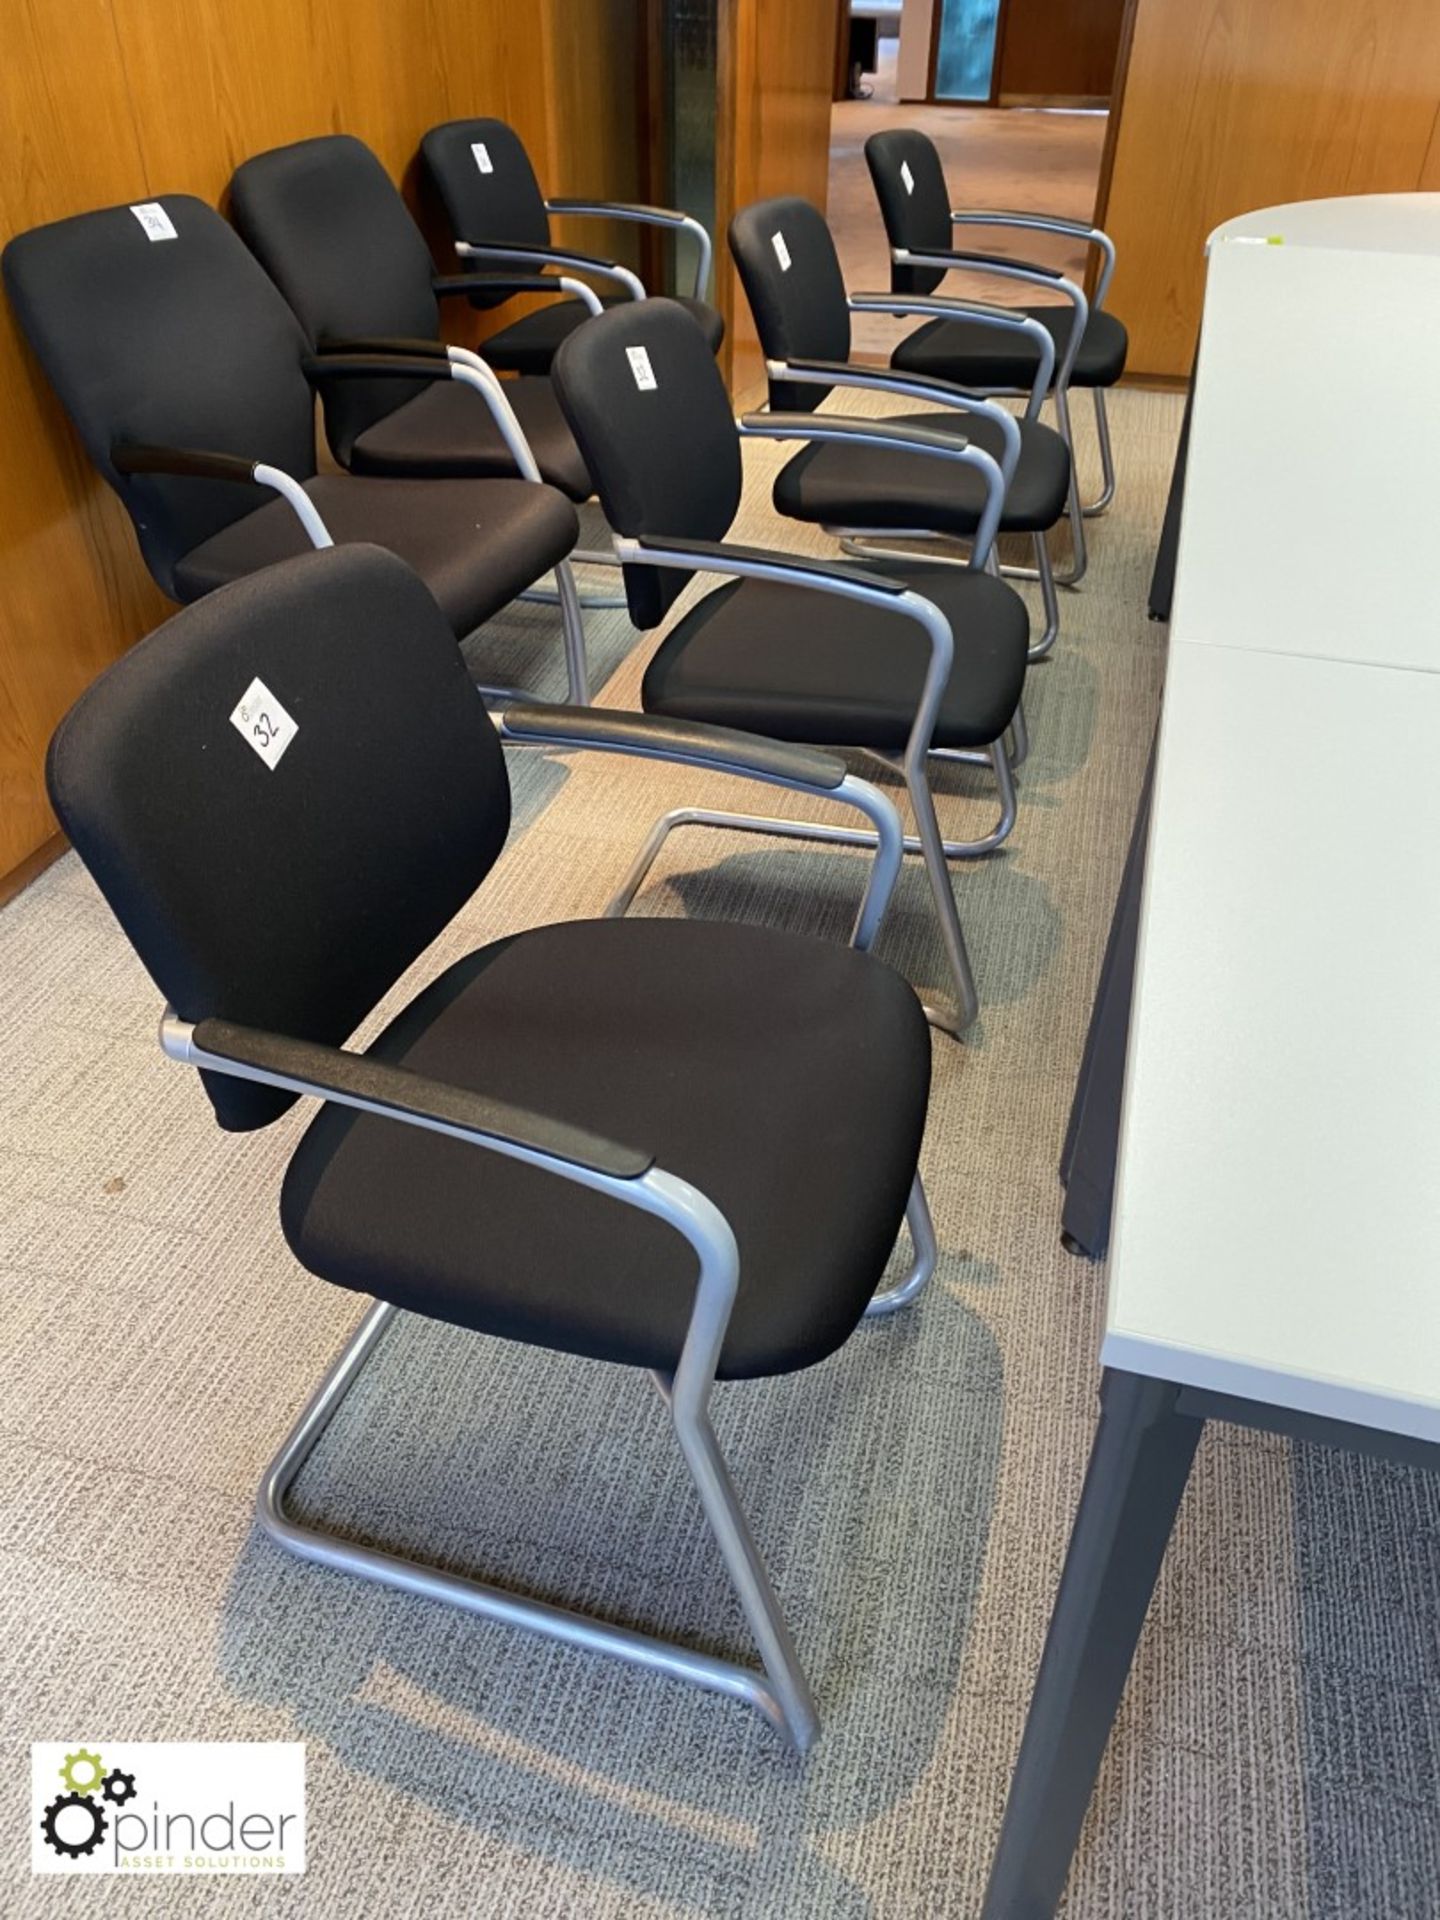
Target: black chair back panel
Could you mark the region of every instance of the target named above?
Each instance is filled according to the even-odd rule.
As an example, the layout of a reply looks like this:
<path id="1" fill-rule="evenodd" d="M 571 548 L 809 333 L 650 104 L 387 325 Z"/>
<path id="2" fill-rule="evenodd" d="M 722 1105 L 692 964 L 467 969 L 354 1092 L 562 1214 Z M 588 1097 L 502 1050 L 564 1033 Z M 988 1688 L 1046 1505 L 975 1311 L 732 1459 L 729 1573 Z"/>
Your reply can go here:
<path id="1" fill-rule="evenodd" d="M 522 141 L 508 124 L 492 117 L 452 121 L 428 131 L 420 145 L 424 164 L 440 196 L 454 240 L 526 246 L 550 246 L 551 228 L 543 194 Z M 472 296 L 472 304 L 482 308 L 496 306 L 511 296 L 502 293 L 492 297 Z M 472 263 L 476 271 L 484 271 L 484 263 Z"/>
<path id="2" fill-rule="evenodd" d="M 334 135 L 306 140 L 252 157 L 237 169 L 230 184 L 230 209 L 237 229 L 286 298 L 313 343 L 343 338 L 439 338 L 439 311 L 431 283 L 434 270 L 428 246 L 395 185 L 374 153 L 352 136 Z M 346 463 L 354 439 L 377 420 L 423 390 L 422 385 L 395 381 L 364 382 L 334 381 L 323 393 L 327 433 L 336 458 Z"/>
<path id="3" fill-rule="evenodd" d="M 729 230 L 729 243 L 756 325 L 766 359 L 812 359 L 845 362 L 851 355 L 851 328 L 844 283 L 832 236 L 822 215 L 811 203 L 791 196 L 753 204 L 733 217 Z M 771 382 L 770 403 L 778 411 L 814 411 L 831 389 Z"/>
<path id="4" fill-rule="evenodd" d="M 933 141 L 919 130 L 894 128 L 871 135 L 865 143 L 865 154 L 890 246 L 921 252 L 947 252 L 953 247 L 950 200 L 939 153 Z M 891 292 L 929 295 L 945 278 L 941 270 L 891 265 Z"/>
<path id="5" fill-rule="evenodd" d="M 247 486 L 205 480 L 118 475 L 109 459 L 115 442 L 165 444 L 262 460 L 303 479 L 315 472 L 313 400 L 300 364 L 308 344 L 294 315 L 230 226 L 208 205 L 190 196 L 169 196 L 141 206 L 152 225 L 175 236 L 153 238 L 130 205 L 87 213 L 17 235 L 3 251 L 3 278 L 19 321 L 94 462 L 130 511 L 147 564 L 161 587 L 173 595 L 174 562 L 204 540 L 274 497 Z"/>
<path id="6" fill-rule="evenodd" d="M 495 862 L 509 827 L 509 787 L 498 738 L 434 599 L 399 559 L 374 547 L 351 545 L 308 554 L 216 590 L 140 642 L 96 681 L 62 721 L 51 743 L 46 780 L 61 822 L 161 992 L 187 1021 L 214 1016 L 326 1044 L 341 1043 L 456 913 Z M 238 1131 L 268 1124 L 291 1105 L 291 1096 L 213 1074 L 206 1085 L 221 1126 Z"/>
<path id="7" fill-rule="evenodd" d="M 591 474 L 608 522 L 621 535 L 717 540 L 725 536 L 738 509 L 742 485 L 740 449 L 725 384 L 701 328 L 685 308 L 672 300 L 656 298 L 623 304 L 587 321 L 561 344 L 551 374 L 563 410 Z M 643 630 L 656 626 L 687 583 L 688 574 L 633 565 L 624 570 L 631 619 Z"/>

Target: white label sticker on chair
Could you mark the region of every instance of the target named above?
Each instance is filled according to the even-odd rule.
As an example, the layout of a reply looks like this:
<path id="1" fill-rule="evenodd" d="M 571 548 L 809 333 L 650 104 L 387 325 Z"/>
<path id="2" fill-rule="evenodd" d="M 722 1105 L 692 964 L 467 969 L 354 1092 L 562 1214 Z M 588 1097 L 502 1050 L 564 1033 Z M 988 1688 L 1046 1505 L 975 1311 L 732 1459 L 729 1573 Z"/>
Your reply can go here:
<path id="1" fill-rule="evenodd" d="M 626 348 L 627 358 L 637 387 L 641 392 L 657 390 L 658 385 L 647 350 L 642 346 Z"/>
<path id="2" fill-rule="evenodd" d="M 776 232 L 772 240 L 772 245 L 782 271 L 789 271 L 792 264 L 791 256 L 782 233 Z"/>
<path id="3" fill-rule="evenodd" d="M 482 142 L 476 142 L 470 147 L 480 173 L 488 175 L 494 172 L 493 164 L 489 155 L 487 145 Z"/>
<path id="4" fill-rule="evenodd" d="M 179 236 L 169 216 L 159 203 L 145 203 L 131 206 L 130 210 L 152 242 L 172 240 Z"/>
<path id="5" fill-rule="evenodd" d="M 297 724 L 258 677 L 253 680 L 230 717 L 232 724 L 270 769 L 274 770 L 298 732 Z"/>
<path id="6" fill-rule="evenodd" d="M 907 195 L 913 195 L 914 187 L 914 178 L 908 162 L 902 162 L 900 173 Z"/>

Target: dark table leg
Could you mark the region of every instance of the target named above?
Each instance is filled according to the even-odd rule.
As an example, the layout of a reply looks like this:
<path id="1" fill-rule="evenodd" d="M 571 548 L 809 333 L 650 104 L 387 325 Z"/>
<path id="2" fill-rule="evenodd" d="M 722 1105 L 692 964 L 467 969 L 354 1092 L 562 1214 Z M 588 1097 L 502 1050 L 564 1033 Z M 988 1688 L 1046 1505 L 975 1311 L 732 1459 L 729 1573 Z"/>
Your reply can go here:
<path id="1" fill-rule="evenodd" d="M 1178 1412 L 1176 1386 L 1144 1376 L 1107 1369 L 1102 1382 L 1102 1410 L 1013 1780 L 981 1920 L 1050 1920 L 1059 1901 L 1204 1422 L 1203 1417 Z"/>
<path id="2" fill-rule="evenodd" d="M 1148 838 L 1155 755 L 1153 744 L 1113 915 L 1061 1157 L 1060 1176 L 1066 1190 L 1061 1219 L 1062 1235 L 1069 1250 L 1097 1259 L 1106 1253 L 1110 1234 L 1122 1098 L 1137 945 L 1140 901 Z"/>
<path id="3" fill-rule="evenodd" d="M 1188 456 L 1195 379 L 1193 362 L 1192 371 L 1174 463 L 1164 519 L 1149 590 L 1148 609 L 1152 620 L 1168 621 L 1171 614 Z M 1198 340 L 1195 357 L 1198 362 Z"/>

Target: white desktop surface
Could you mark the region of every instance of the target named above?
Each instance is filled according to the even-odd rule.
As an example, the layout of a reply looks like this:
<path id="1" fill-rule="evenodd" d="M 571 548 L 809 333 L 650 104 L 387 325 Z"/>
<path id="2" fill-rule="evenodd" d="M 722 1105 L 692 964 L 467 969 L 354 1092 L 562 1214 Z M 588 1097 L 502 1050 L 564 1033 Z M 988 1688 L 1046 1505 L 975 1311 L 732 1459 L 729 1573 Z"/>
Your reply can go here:
<path id="1" fill-rule="evenodd" d="M 1242 646 L 1440 671 L 1440 386 L 1433 376 L 1440 331 L 1440 257 L 1368 252 L 1357 256 L 1288 246 L 1218 247 L 1211 252 L 1193 413 L 1171 634 L 1210 645 Z M 1434 242 L 1440 250 L 1439 196 L 1410 196 L 1435 204 Z"/>
<path id="2" fill-rule="evenodd" d="M 1144 892 L 1113 1230 L 1104 1364 L 1440 1442 L 1440 677 L 1176 641 L 1172 643 Z"/>
<path id="3" fill-rule="evenodd" d="M 1440 253 L 1440 193 L 1413 193 L 1343 196 L 1275 206 L 1238 215 L 1216 227 L 1209 237 L 1206 250 L 1238 241 L 1243 245 L 1277 239 L 1285 246 L 1362 251 Z"/>

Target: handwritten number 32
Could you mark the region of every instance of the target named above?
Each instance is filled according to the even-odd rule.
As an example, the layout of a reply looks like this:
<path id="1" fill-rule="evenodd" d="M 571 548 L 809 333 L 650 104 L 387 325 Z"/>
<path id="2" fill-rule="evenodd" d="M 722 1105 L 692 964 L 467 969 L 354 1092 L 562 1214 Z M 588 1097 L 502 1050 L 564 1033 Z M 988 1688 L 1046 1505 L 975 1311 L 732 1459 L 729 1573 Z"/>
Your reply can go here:
<path id="1" fill-rule="evenodd" d="M 277 736 L 280 730 L 272 721 L 268 713 L 262 711 L 252 729 L 261 746 L 268 747 Z"/>

